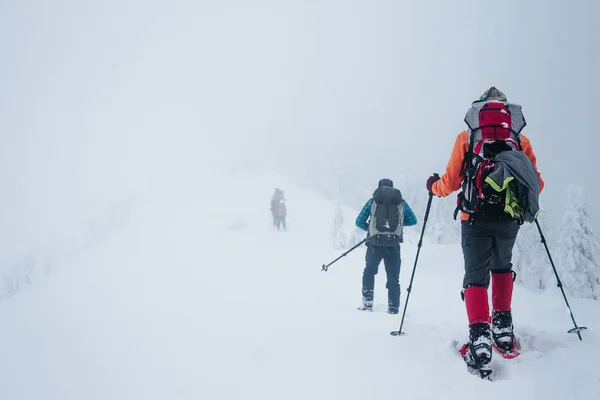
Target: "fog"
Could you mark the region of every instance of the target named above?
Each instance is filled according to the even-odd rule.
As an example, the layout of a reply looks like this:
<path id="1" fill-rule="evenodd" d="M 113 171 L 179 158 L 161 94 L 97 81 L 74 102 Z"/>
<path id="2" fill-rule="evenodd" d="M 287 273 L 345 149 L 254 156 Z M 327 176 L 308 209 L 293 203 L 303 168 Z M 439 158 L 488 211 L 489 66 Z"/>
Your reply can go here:
<path id="1" fill-rule="evenodd" d="M 506 2 L 446 1 L 293 1 L 42 1 L 0 0 L 0 184 L 2 188 L 0 219 L 1 264 L 6 266 L 33 249 L 51 248 L 76 237 L 98 215 L 123 202 L 141 198 L 149 190 L 176 190 L 177 183 L 204 186 L 207 198 L 214 196 L 208 178 L 218 178 L 222 171 L 273 169 L 321 190 L 341 180 L 362 190 L 385 176 L 423 183 L 432 171 L 443 172 L 456 135 L 465 128 L 463 118 L 471 102 L 492 84 L 505 92 L 509 100 L 522 105 L 528 124 L 524 132 L 531 140 L 546 184 L 543 201 L 558 214 L 563 210 L 568 182 L 580 183 L 587 191 L 596 231 L 600 233 L 600 212 L 593 208 L 600 193 L 596 181 L 595 151 L 600 143 L 594 115 L 599 109 L 600 31 L 597 24 L 600 6 L 595 0 Z"/>

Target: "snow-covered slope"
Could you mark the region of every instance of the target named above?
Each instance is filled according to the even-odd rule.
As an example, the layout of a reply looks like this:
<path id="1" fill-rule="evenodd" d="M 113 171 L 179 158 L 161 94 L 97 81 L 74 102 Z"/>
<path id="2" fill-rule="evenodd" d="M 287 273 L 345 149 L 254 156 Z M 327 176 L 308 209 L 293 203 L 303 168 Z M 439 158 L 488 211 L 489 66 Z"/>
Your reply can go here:
<path id="1" fill-rule="evenodd" d="M 523 346 L 522 357 L 509 361 L 494 358 L 499 373 L 496 382 L 484 382 L 469 374 L 452 347 L 452 340 L 466 340 L 466 317 L 460 295 L 463 261 L 459 246 L 423 245 L 405 324 L 406 337 L 390 337 L 390 331 L 397 329 L 401 318 L 384 313 L 385 281 L 383 267 L 376 280 L 377 313 L 357 312 L 365 247 L 360 247 L 322 273 L 320 266 L 341 254 L 329 242 L 335 205 L 272 174 L 242 175 L 224 174 L 195 180 L 189 175 L 158 182 L 134 204 L 127 224 L 46 279 L 26 287 L 0 305 L 2 351 L 0 357 L 1 399 L 224 399 L 463 399 L 475 396 L 491 399 L 592 399 L 600 396 L 600 374 L 596 361 L 600 356 L 600 304 L 590 300 L 571 300 L 579 324 L 588 326 L 583 342 L 565 332 L 572 326 L 558 289 L 539 294 L 517 287 L 514 300 L 515 326 Z M 275 186 L 286 190 L 289 232 L 275 232 L 270 225 L 269 200 Z M 404 300 L 413 264 L 419 227 L 408 227 L 408 240 L 402 251 L 401 286 Z M 356 210 L 346 210 L 346 221 L 353 221 Z"/>

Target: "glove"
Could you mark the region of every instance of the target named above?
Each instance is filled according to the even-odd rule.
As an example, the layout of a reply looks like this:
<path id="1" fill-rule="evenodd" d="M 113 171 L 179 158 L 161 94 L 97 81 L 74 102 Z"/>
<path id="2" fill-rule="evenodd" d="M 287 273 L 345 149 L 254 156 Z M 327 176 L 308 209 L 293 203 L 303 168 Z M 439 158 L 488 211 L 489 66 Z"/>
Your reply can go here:
<path id="1" fill-rule="evenodd" d="M 440 180 L 440 176 L 438 174 L 434 174 L 428 178 L 426 185 L 426 187 L 429 193 L 432 193 L 432 188 L 433 184 L 439 180 Z"/>

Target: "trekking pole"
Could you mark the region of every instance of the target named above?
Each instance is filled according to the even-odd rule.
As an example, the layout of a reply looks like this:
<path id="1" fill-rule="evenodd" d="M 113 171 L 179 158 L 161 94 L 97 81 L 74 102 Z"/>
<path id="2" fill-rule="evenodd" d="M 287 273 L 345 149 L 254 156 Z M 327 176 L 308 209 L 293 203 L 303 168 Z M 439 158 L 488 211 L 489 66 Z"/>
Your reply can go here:
<path id="1" fill-rule="evenodd" d="M 401 321 L 399 330 L 390 332 L 391 336 L 401 336 L 405 334 L 402 330 L 408 303 L 410 296 L 411 291 L 414 277 L 422 243 L 423 237 L 429 214 L 433 197 L 433 193 L 430 192 L 425 214 L 423 226 L 418 244 L 418 247 L 416 255 L 413 269 L 409 285 L 407 289 L 407 297 L 404 308 Z"/>
<path id="2" fill-rule="evenodd" d="M 543 234 L 539 223 L 536 218 L 535 222 L 541 237 L 541 241 L 544 245 L 550 261 L 553 270 L 557 280 L 557 285 L 560 289 L 562 293 L 565 302 L 569 311 L 574 327 L 567 332 L 571 334 L 576 333 L 581 341 L 583 339 L 580 332 L 587 329 L 587 327 L 579 327 L 576 322 L 571 308 L 568 301 L 565 293 L 563 289 L 563 286 L 556 269 L 553 261 L 545 238 Z"/>
<path id="3" fill-rule="evenodd" d="M 349 253 L 361 245 L 367 240 L 365 239 L 364 239 L 359 243 L 357 244 L 353 247 L 347 251 L 330 263 L 326 265 L 324 264 L 322 267 L 322 271 L 328 272 L 328 267 L 330 266 Z"/>

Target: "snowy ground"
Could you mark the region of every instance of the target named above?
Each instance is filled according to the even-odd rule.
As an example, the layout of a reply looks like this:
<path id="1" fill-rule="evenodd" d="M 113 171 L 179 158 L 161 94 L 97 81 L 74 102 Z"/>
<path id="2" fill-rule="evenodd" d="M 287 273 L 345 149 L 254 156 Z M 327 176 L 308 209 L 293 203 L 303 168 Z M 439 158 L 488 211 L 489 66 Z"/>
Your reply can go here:
<path id="1" fill-rule="evenodd" d="M 452 349 L 452 340 L 466 340 L 466 317 L 460 295 L 463 262 L 459 246 L 423 245 L 405 325 L 406 336 L 392 337 L 389 332 L 398 328 L 400 317 L 385 314 L 385 280 L 383 267 L 376 280 L 377 312 L 358 312 L 364 247 L 359 248 L 323 273 L 319 267 L 339 255 L 328 240 L 335 207 L 318 196 L 266 175 L 197 181 L 197 185 L 183 178 L 161 186 L 162 191 L 149 191 L 131 212 L 130 223 L 46 280 L 29 286 L 0 305 L 2 351 L 0 355 L 1 399 L 220 399 L 466 399 L 474 395 L 491 399 L 600 399 L 600 373 L 596 361 L 600 356 L 600 302 L 570 299 L 579 324 L 588 326 L 583 342 L 565 332 L 572 326 L 558 288 L 540 295 L 516 287 L 513 305 L 516 330 L 523 345 L 522 356 L 514 360 L 493 359 L 499 373 L 495 382 L 485 382 L 467 373 L 463 362 Z M 279 233 L 270 228 L 269 199 L 275 185 L 283 187 L 288 198 L 289 232 Z M 408 227 L 408 240 L 402 251 L 401 283 L 404 302 L 420 227 Z"/>

